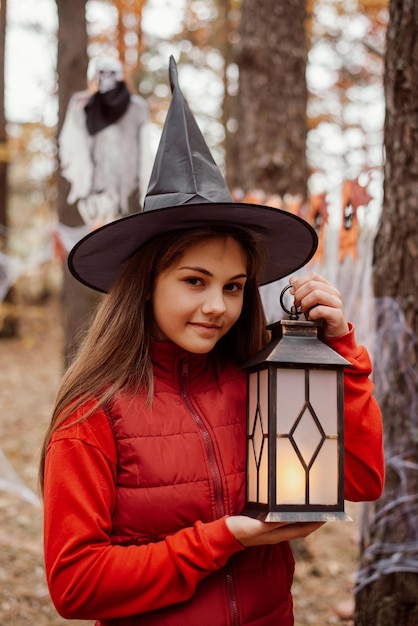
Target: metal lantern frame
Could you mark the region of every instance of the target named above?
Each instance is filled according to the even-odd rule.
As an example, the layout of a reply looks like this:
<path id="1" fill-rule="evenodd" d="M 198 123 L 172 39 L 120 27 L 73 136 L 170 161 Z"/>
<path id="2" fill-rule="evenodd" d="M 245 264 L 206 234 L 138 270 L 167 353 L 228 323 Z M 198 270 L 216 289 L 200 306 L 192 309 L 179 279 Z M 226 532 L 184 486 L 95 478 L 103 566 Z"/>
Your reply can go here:
<path id="1" fill-rule="evenodd" d="M 245 513 L 265 521 L 282 522 L 309 521 L 342 521 L 352 519 L 344 512 L 344 368 L 352 365 L 319 339 L 322 323 L 298 320 L 299 314 L 292 306 L 291 319 L 278 321 L 268 327 L 272 332 L 272 340 L 246 366 L 248 383 L 247 416 L 247 501 Z M 335 405 L 336 415 L 332 417 L 332 427 L 325 423 L 311 397 L 320 398 L 325 379 L 335 385 L 331 392 Z M 281 415 L 280 402 L 292 389 L 284 389 L 291 376 L 296 377 L 299 388 L 304 387 L 304 397 L 293 416 Z M 289 468 L 284 467 L 284 457 L 279 450 L 289 450 L 299 479 L 299 496 L 292 502 L 292 481 L 285 478 Z M 317 488 L 317 493 L 327 491 L 323 484 L 332 484 L 332 495 L 312 498 L 313 482 L 319 483 L 320 474 L 324 483 Z M 285 485 L 289 493 L 285 499 L 278 497 L 278 485 Z M 313 389 L 315 379 L 321 384 Z M 318 474 L 317 465 L 323 469 Z M 282 426 L 283 420 L 288 426 Z"/>

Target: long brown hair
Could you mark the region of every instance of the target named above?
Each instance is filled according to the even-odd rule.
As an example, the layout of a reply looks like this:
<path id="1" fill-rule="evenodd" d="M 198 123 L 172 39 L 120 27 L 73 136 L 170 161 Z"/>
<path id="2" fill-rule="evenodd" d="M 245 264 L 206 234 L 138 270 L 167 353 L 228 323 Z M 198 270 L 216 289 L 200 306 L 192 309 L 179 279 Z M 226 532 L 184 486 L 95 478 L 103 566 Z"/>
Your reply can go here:
<path id="1" fill-rule="evenodd" d="M 209 239 L 233 237 L 241 246 L 247 256 L 247 274 L 241 315 L 229 332 L 219 341 L 215 349 L 219 356 L 235 360 L 238 365 L 250 358 L 266 344 L 269 338 L 257 280 L 265 255 L 262 245 L 253 235 L 234 227 L 208 226 L 199 228 L 167 232 L 143 245 L 132 257 L 107 295 L 100 304 L 77 355 L 64 375 L 57 396 L 50 425 L 45 436 L 40 463 L 40 486 L 43 491 L 44 470 L 47 447 L 53 433 L 71 413 L 88 399 L 96 398 L 99 405 L 103 405 L 116 393 L 125 389 L 134 394 L 143 389 L 148 390 L 148 399 L 152 402 L 153 384 L 152 366 L 149 355 L 149 338 L 153 320 L 150 300 L 156 277 L 181 257 L 188 247 Z"/>

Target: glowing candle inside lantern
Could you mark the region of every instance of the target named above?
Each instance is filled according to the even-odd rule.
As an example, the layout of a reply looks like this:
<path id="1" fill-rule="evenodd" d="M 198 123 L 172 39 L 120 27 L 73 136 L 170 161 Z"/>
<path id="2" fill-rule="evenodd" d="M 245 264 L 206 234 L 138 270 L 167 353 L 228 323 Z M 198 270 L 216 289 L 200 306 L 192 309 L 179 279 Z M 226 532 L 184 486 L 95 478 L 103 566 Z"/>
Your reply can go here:
<path id="1" fill-rule="evenodd" d="M 293 447 L 288 439 L 277 439 L 277 453 L 278 463 L 276 477 L 276 500 L 277 504 L 305 504 L 305 489 L 306 480 L 305 471 Z"/>
<path id="2" fill-rule="evenodd" d="M 327 346 L 318 338 L 319 322 L 299 321 L 293 314 L 292 320 L 282 320 L 271 326 L 272 340 L 246 365 L 248 373 L 247 436 L 247 497 L 246 514 L 268 521 L 324 521 L 349 519 L 344 510 L 343 384 L 344 368 L 351 364 Z"/>

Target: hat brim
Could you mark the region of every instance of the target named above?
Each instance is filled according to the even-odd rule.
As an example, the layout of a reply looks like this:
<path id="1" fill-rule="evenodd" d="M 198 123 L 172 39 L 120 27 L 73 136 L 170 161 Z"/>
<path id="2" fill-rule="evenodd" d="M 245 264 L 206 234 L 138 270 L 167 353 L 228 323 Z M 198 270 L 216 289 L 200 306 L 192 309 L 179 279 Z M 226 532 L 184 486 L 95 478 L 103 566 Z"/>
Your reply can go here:
<path id="1" fill-rule="evenodd" d="M 171 230 L 190 229 L 207 225 L 231 225 L 260 235 L 268 249 L 269 257 L 260 277 L 260 285 L 270 283 L 294 272 L 306 264 L 315 253 L 318 242 L 315 230 L 303 219 L 284 210 L 261 205 L 238 203 L 209 203 L 178 205 L 130 215 L 100 227 L 80 240 L 69 253 L 68 266 L 73 276 L 83 284 L 98 291 L 108 292 L 128 261 L 143 244 L 162 233 Z"/>

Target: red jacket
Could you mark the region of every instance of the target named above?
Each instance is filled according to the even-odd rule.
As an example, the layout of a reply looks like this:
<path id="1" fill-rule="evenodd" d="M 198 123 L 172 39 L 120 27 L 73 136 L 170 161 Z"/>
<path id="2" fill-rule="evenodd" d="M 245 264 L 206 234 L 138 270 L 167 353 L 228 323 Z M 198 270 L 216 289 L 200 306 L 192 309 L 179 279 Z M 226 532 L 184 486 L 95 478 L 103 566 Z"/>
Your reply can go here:
<path id="1" fill-rule="evenodd" d="M 66 618 L 97 619 L 97 624 L 186 626 L 293 625 L 291 591 L 293 560 L 287 543 L 259 548 L 244 549 L 228 530 L 224 516 L 242 512 L 245 502 L 245 375 L 234 367 L 215 368 L 205 355 L 191 355 L 168 343 L 158 343 L 154 352 L 155 396 L 151 408 L 146 408 L 142 396 L 131 400 L 119 397 L 107 411 L 97 410 L 90 419 L 54 433 L 47 455 L 45 498 L 45 562 L 51 596 L 59 612 Z M 356 346 L 351 332 L 345 339 L 328 342 L 355 365 L 346 375 L 346 497 L 353 500 L 370 500 L 379 497 L 382 488 L 383 466 L 380 411 L 371 396 L 370 363 L 366 351 Z"/>

